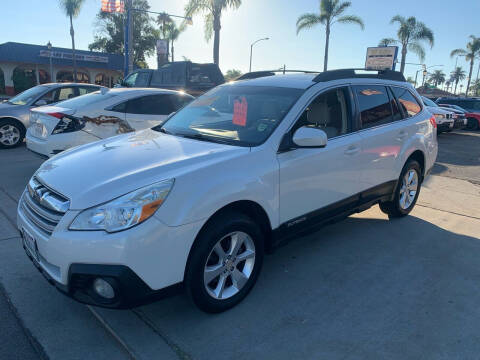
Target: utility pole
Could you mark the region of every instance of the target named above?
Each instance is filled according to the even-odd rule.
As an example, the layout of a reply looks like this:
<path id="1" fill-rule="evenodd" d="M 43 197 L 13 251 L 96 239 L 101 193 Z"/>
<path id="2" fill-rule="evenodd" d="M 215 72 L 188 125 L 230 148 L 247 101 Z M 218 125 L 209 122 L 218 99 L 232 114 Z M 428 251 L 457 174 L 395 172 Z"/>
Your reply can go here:
<path id="1" fill-rule="evenodd" d="M 133 8 L 132 4 L 132 0 L 128 0 L 128 9 L 127 18 L 129 31 L 128 32 L 129 55 L 128 58 L 128 71 L 130 74 L 133 70 L 133 55 L 134 51 L 133 46 L 133 25 L 132 8 Z"/>

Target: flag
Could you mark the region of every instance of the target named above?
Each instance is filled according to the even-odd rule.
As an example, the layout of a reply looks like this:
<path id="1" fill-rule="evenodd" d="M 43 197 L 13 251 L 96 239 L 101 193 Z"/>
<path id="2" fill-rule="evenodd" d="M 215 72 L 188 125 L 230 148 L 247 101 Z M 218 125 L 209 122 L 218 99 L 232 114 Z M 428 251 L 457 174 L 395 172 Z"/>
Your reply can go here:
<path id="1" fill-rule="evenodd" d="M 124 13 L 125 9 L 124 2 L 123 0 L 102 0 L 102 6 L 101 11 L 106 12 L 113 13 L 115 12 L 120 13 Z"/>

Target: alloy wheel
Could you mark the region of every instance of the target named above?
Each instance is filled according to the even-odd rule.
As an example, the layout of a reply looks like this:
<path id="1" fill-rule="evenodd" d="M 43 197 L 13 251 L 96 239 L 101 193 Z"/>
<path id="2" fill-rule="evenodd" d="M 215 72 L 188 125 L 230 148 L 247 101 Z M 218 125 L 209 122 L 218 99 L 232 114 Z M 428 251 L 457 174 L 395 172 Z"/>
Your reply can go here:
<path id="1" fill-rule="evenodd" d="M 255 263 L 255 245 L 253 239 L 246 233 L 239 231 L 235 231 L 225 236 L 216 243 L 209 255 L 204 270 L 204 285 L 209 295 L 218 300 L 223 300 L 232 297 L 242 290 L 252 274 Z"/>
<path id="2" fill-rule="evenodd" d="M 0 128 L 0 143 L 6 146 L 10 146 L 14 145 L 19 141 L 21 136 L 20 131 L 17 127 L 16 127 L 12 125 L 8 124 L 1 127 Z"/>
<path id="3" fill-rule="evenodd" d="M 418 189 L 418 179 L 419 179 L 417 171 L 413 169 L 407 171 L 402 180 L 402 184 L 400 189 L 399 204 L 402 209 L 407 210 L 411 206 L 415 199 Z"/>

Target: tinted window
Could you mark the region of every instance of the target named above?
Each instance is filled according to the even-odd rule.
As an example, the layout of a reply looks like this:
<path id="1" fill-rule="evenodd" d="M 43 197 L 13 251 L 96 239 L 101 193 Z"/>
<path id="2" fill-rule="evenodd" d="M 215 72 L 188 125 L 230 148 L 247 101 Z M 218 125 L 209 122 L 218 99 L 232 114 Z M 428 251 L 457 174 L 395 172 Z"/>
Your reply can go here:
<path id="1" fill-rule="evenodd" d="M 339 136 L 349 132 L 350 125 L 351 111 L 350 98 L 348 88 L 341 88 L 329 91 L 328 91 L 320 95 L 313 100 L 301 116 L 295 125 L 293 131 L 302 126 L 306 126 L 318 128 L 326 132 L 328 138 Z"/>
<path id="2" fill-rule="evenodd" d="M 95 87 L 80 87 L 78 88 L 79 92 L 79 95 L 83 95 L 96 91 L 100 90 L 99 89 Z"/>
<path id="3" fill-rule="evenodd" d="M 47 104 L 50 104 L 55 102 L 55 96 L 57 92 L 57 90 L 53 90 L 48 92 L 39 99 L 38 99 L 36 103 L 38 103 L 39 100 L 43 100 L 46 101 Z"/>
<path id="4" fill-rule="evenodd" d="M 135 82 L 135 86 L 138 87 L 147 87 L 149 82 L 150 74 L 149 72 L 139 72 Z"/>
<path id="5" fill-rule="evenodd" d="M 168 115 L 173 112 L 177 111 L 183 104 L 181 106 L 177 100 L 177 95 L 163 94 L 161 95 L 153 95 L 145 96 L 128 101 L 127 106 L 127 113 L 136 114 L 163 115 Z"/>
<path id="6" fill-rule="evenodd" d="M 354 90 L 358 99 L 362 128 L 367 128 L 384 124 L 393 121 L 392 112 L 389 98 L 385 87 L 381 86 L 353 86 Z"/>
<path id="7" fill-rule="evenodd" d="M 421 111 L 421 107 L 416 98 L 412 95 L 410 91 L 404 88 L 392 87 L 392 90 L 396 97 L 404 113 L 407 117 L 411 117 L 416 115 Z"/>
<path id="8" fill-rule="evenodd" d="M 189 77 L 189 82 L 193 85 L 215 85 L 214 80 L 213 82 L 210 78 L 208 71 L 200 66 L 192 66 L 190 70 Z"/>
<path id="9" fill-rule="evenodd" d="M 78 109 L 82 107 L 86 106 L 102 101 L 107 100 L 117 95 L 115 95 L 109 92 L 103 94 L 99 91 L 93 93 L 87 94 L 83 96 L 74 98 L 70 100 L 67 100 L 62 103 L 62 107 L 65 107 L 73 109 Z"/>
<path id="10" fill-rule="evenodd" d="M 123 102 L 114 106 L 109 109 L 107 107 L 107 110 L 111 110 L 111 111 L 124 113 L 126 112 L 126 108 L 127 102 Z"/>
<path id="11" fill-rule="evenodd" d="M 235 85 L 219 86 L 193 101 L 174 115 L 161 127 L 153 128 L 168 132 L 178 136 L 195 137 L 207 141 L 226 143 L 242 146 L 255 146 L 264 142 L 278 125 L 304 91 L 303 89 L 257 86 Z"/>

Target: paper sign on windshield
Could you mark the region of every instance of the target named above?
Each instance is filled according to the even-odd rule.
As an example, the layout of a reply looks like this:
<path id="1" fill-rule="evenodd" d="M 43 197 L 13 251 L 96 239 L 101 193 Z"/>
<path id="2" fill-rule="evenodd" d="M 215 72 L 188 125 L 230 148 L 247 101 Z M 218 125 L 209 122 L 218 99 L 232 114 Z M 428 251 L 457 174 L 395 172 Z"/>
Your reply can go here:
<path id="1" fill-rule="evenodd" d="M 234 100 L 234 105 L 233 118 L 232 120 L 233 124 L 241 126 L 246 126 L 247 118 L 248 104 L 246 99 L 244 96 L 239 99 Z"/>

